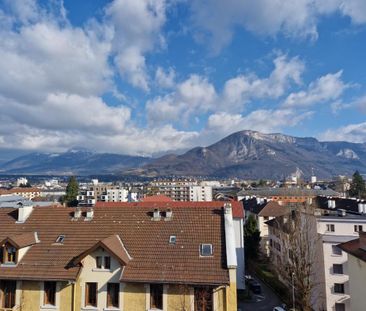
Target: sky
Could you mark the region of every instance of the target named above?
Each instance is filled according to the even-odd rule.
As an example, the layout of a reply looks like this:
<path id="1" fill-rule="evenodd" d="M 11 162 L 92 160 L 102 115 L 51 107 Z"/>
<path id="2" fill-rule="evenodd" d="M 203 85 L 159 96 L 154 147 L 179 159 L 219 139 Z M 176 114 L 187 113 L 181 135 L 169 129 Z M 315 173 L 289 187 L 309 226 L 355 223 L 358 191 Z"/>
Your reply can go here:
<path id="1" fill-rule="evenodd" d="M 277 132 L 297 136 L 311 136 L 321 140 L 345 140 L 355 142 L 366 142 L 366 0 L 194 0 L 0 0 L 0 152 L 3 157 L 23 152 L 62 152 L 72 148 L 85 148 L 99 152 L 152 156 L 196 146 L 206 146 L 236 131 L 253 130 L 269 133 Z"/>

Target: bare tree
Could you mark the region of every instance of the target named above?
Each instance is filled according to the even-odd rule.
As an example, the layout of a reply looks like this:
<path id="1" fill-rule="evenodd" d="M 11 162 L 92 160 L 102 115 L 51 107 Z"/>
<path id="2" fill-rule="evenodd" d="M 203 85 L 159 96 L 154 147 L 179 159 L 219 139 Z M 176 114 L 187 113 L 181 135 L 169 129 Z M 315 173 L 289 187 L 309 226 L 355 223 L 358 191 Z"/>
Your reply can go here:
<path id="1" fill-rule="evenodd" d="M 320 238 L 317 232 L 317 223 L 314 208 L 309 204 L 304 204 L 299 204 L 289 215 L 276 218 L 274 226 L 280 241 L 279 245 L 274 245 L 279 253 L 276 259 L 276 268 L 283 282 L 290 287 L 295 297 L 296 304 L 301 310 L 308 311 L 316 309 L 323 309 L 319 306 L 320 298 L 314 296 L 322 294 L 318 287 L 320 285 L 319 278 L 319 273 L 321 269 L 320 258 L 321 252 L 321 248 Z"/>

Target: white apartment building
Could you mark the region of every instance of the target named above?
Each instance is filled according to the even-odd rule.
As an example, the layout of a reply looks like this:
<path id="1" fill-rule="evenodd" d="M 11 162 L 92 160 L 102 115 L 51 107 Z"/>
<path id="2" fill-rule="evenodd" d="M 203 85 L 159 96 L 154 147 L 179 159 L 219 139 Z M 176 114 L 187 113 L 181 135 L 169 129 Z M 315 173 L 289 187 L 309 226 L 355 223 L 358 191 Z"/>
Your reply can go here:
<path id="1" fill-rule="evenodd" d="M 330 209 L 328 210 L 315 210 L 314 220 L 315 228 L 319 238 L 316 242 L 317 254 L 315 271 L 317 271 L 314 282 L 317 284 L 312 296 L 315 305 L 329 311 L 352 311 L 350 306 L 352 297 L 350 295 L 348 263 L 347 265 L 347 254 L 342 251 L 337 245 L 357 238 L 359 231 L 366 230 L 366 213 L 350 213 L 343 209 L 335 210 Z M 286 234 L 279 234 L 278 228 L 273 227 L 274 221 L 269 221 L 269 227 L 270 251 L 273 258 L 273 263 L 276 265 L 280 257 L 285 258 L 287 252 L 284 240 Z M 281 219 L 277 219 L 276 222 L 281 222 Z"/>
<path id="2" fill-rule="evenodd" d="M 212 201 L 213 197 L 213 195 L 212 186 L 190 186 L 189 189 L 189 200 L 192 201 Z"/>
<path id="3" fill-rule="evenodd" d="M 107 190 L 106 194 L 101 196 L 102 201 L 109 202 L 128 202 L 129 200 L 129 191 L 126 189 L 122 189 L 108 189 Z"/>
<path id="4" fill-rule="evenodd" d="M 338 215 L 336 214 L 318 217 L 318 232 L 322 238 L 324 270 L 324 287 L 326 298 L 326 309 L 330 311 L 351 311 L 350 304 L 351 298 L 349 284 L 349 275 L 347 261 L 347 254 L 337 247 L 338 244 L 350 241 L 358 237 L 359 231 L 366 230 L 366 217 L 362 215 L 349 214 L 344 211 L 337 211 Z"/>

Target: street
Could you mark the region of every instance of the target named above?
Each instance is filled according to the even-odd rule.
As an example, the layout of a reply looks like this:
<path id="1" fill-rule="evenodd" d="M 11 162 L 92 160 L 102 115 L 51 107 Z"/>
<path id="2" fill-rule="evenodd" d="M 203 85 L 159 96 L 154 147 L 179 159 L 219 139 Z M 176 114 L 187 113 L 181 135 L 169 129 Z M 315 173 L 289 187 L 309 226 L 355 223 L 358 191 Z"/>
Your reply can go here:
<path id="1" fill-rule="evenodd" d="M 272 311 L 273 307 L 282 305 L 281 304 L 281 302 L 274 292 L 260 280 L 261 279 L 256 278 L 261 285 L 262 289 L 262 291 L 261 295 L 254 295 L 256 302 L 238 302 L 238 310 L 245 311 Z"/>

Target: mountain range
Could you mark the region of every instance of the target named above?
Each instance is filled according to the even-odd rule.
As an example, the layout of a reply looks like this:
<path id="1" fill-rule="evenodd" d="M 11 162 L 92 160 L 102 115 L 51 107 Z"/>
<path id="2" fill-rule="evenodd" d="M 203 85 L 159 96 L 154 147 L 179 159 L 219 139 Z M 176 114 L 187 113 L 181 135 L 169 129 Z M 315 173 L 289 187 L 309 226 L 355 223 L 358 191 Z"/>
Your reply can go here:
<path id="1" fill-rule="evenodd" d="M 223 178 L 238 177 L 248 179 L 257 179 L 261 178 L 280 179 L 288 176 L 297 171 L 302 173 L 304 177 L 308 177 L 314 173 L 318 177 L 327 178 L 337 175 L 351 175 L 356 169 L 362 173 L 366 173 L 366 144 L 345 142 L 321 142 L 314 138 L 309 137 L 303 138 L 280 134 L 265 134 L 254 131 L 246 130 L 234 133 L 207 147 L 196 147 L 180 155 L 171 154 L 156 158 L 100 153 L 100 154 L 87 151 L 69 151 L 65 153 L 57 154 L 34 153 L 22 156 L 0 165 L 0 172 L 11 174 L 76 174 L 80 175 L 103 174 L 119 174 L 136 175 L 149 177 L 162 176 L 205 176 Z"/>

